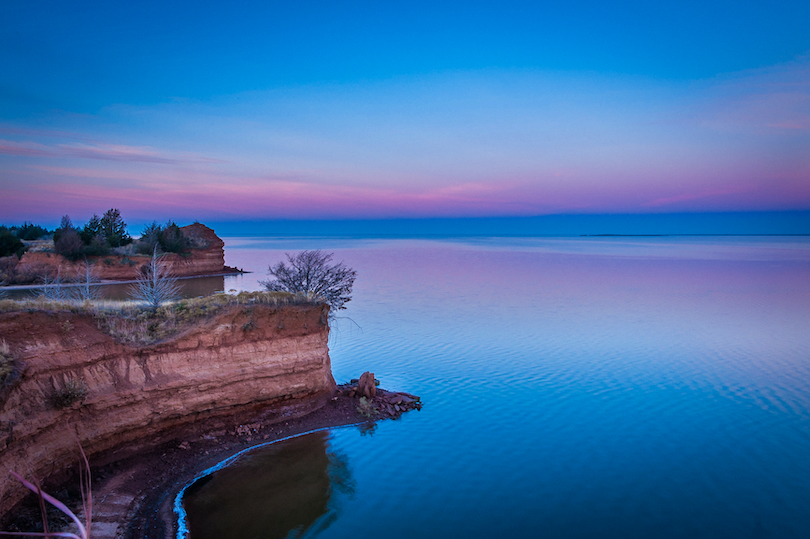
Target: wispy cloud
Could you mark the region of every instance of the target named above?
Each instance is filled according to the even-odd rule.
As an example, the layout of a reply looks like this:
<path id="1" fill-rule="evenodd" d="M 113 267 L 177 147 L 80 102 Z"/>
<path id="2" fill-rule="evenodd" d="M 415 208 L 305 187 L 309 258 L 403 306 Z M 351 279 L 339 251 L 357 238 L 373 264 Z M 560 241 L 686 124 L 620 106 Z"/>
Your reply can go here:
<path id="1" fill-rule="evenodd" d="M 454 73 L 364 85 L 300 88 L 235 95 L 204 103 L 173 102 L 156 106 L 109 108 L 87 123 L 50 131 L 0 126 L 0 195 L 2 212 L 33 211 L 45 196 L 65 203 L 67 212 L 106 200 L 144 216 L 163 210 L 163 218 L 194 212 L 194 219 L 214 214 L 244 217 L 367 217 L 516 215 L 571 212 L 644 212 L 797 209 L 810 207 L 810 154 L 806 152 L 810 122 L 810 83 L 803 63 L 735 75 L 691 84 L 609 79 L 589 75 L 522 72 Z"/>
<path id="2" fill-rule="evenodd" d="M 12 156 L 46 158 L 71 158 L 126 162 L 135 162 L 165 164 L 173 164 L 202 162 L 209 163 L 220 163 L 224 160 L 216 159 L 193 153 L 169 152 L 146 146 L 133 146 L 117 144 L 93 143 L 66 143 L 46 144 L 29 140 L 16 141 L 0 139 L 0 153 Z"/>
<path id="3" fill-rule="evenodd" d="M 137 147 L 121 145 L 66 145 L 62 144 L 57 146 L 63 154 L 75 157 L 90 159 L 130 162 L 139 162 L 173 164 L 178 162 L 177 158 L 166 157 L 156 150 L 148 147 Z"/>

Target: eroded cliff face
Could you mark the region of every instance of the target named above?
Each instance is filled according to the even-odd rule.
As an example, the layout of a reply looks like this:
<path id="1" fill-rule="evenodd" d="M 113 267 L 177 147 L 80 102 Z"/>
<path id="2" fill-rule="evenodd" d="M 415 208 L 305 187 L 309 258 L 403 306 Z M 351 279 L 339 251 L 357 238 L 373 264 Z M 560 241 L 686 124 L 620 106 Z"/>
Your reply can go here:
<path id="1" fill-rule="evenodd" d="M 179 277 L 222 273 L 225 269 L 224 260 L 224 243 L 211 229 L 200 223 L 196 223 L 181 228 L 182 233 L 189 239 L 194 247 L 189 252 L 182 255 L 171 253 L 165 255 L 164 260 L 169 266 L 172 274 Z M 69 279 L 81 274 L 83 261 L 72 262 L 61 255 L 49 252 L 28 252 L 21 258 L 17 271 L 22 274 L 55 276 L 59 269 L 63 278 Z M 113 254 L 88 258 L 98 278 L 104 280 L 136 280 L 141 273 L 143 267 L 150 262 L 152 256 L 144 255 L 123 256 Z"/>
<path id="2" fill-rule="evenodd" d="M 21 312 L 0 314 L 0 339 L 5 339 L 12 353 L 26 364 L 20 381 L 11 389 L 0 409 L 0 514 L 7 512 L 25 494 L 16 481 L 6 476 L 9 469 L 43 478 L 75 464 L 77 438 L 90 456 L 124 446 L 131 452 L 155 443 L 161 434 L 201 419 L 228 415 L 247 408 L 296 403 L 297 414 L 319 407 L 331 397 L 335 389 L 328 352 L 327 306 L 305 305 L 272 306 L 257 304 L 230 306 L 214 317 L 164 342 L 139 349 L 121 344 L 99 330 L 92 315 L 67 313 Z M 70 380 L 82 380 L 88 391 L 83 400 L 61 409 L 53 405 L 53 396 Z"/>

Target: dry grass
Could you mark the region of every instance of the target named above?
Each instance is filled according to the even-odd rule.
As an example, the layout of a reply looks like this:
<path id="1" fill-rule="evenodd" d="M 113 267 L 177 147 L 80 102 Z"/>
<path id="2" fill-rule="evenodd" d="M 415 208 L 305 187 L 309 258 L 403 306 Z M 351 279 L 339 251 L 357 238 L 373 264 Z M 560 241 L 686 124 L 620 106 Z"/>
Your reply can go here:
<path id="1" fill-rule="evenodd" d="M 83 312 L 87 312 L 85 305 L 81 302 L 70 300 L 53 300 L 42 297 L 34 297 L 21 300 L 7 299 L 0 299 L 0 312 L 72 312 L 76 313 Z"/>
<path id="2" fill-rule="evenodd" d="M 6 377 L 14 372 L 14 364 L 9 345 L 5 340 L 0 340 L 0 385 L 2 385 Z"/>
<path id="3" fill-rule="evenodd" d="M 315 304 L 320 303 L 304 295 L 284 292 L 262 292 L 241 292 L 237 294 L 220 293 L 209 296 L 175 301 L 164 305 L 153 311 L 145 306 L 133 301 L 118 301 L 102 300 L 88 301 L 66 300 L 49 300 L 45 298 L 35 298 L 23 300 L 0 300 L 0 312 L 56 312 L 87 313 L 95 317 L 99 328 L 120 342 L 137 346 L 151 344 L 161 341 L 186 329 L 201 321 L 211 317 L 231 305 L 268 305 L 277 306 L 293 304 Z"/>

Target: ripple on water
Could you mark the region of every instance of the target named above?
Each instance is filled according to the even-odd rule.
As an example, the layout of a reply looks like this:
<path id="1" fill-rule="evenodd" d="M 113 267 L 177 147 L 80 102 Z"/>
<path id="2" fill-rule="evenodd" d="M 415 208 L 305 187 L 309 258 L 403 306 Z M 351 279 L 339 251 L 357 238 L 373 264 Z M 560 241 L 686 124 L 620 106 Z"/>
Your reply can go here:
<path id="1" fill-rule="evenodd" d="M 348 315 L 361 327 L 342 325 L 331 343 L 334 373 L 339 382 L 373 370 L 385 387 L 419 394 L 426 405 L 397 421 L 380 423 L 375 430 L 340 429 L 319 440 L 312 457 L 326 483 L 300 481 L 268 487 L 265 510 L 272 512 L 299 496 L 302 484 L 313 487 L 312 501 L 301 501 L 315 517 L 286 531 L 289 537 L 355 538 L 360 528 L 377 530 L 391 538 L 528 536 L 645 538 L 810 537 L 810 331 L 810 240 L 771 245 L 762 240 L 635 242 L 557 240 L 536 242 L 503 240 L 473 244 L 375 242 L 372 247 L 353 244 L 339 250 L 339 258 L 362 269 Z M 330 466 L 339 467 L 352 489 L 333 488 Z M 263 262 L 295 247 L 289 243 L 261 255 Z M 269 457 L 261 465 L 272 471 L 280 462 Z M 329 454 L 342 455 L 331 464 Z M 260 537 L 276 537 L 266 529 Z"/>

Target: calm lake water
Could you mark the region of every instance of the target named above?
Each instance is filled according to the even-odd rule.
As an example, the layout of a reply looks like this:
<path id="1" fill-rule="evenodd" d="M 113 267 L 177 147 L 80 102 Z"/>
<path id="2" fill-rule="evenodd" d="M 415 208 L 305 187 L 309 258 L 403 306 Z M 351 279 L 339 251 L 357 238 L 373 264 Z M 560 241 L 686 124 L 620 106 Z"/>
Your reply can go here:
<path id="1" fill-rule="evenodd" d="M 342 383 L 370 369 L 386 388 L 420 394 L 425 407 L 367 432 L 355 427 L 323 431 L 256 449 L 190 487 L 184 500 L 191 539 L 314 537 L 351 539 L 369 534 L 394 539 L 465 537 L 642 538 L 810 538 L 810 238 L 567 238 L 453 240 L 385 240 L 226 238 L 226 263 L 257 272 L 223 279 L 224 289 L 256 290 L 269 264 L 282 260 L 283 253 L 315 248 L 328 250 L 358 272 L 354 296 L 333 330 L 330 343 L 335 378 Z"/>

